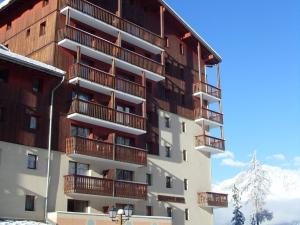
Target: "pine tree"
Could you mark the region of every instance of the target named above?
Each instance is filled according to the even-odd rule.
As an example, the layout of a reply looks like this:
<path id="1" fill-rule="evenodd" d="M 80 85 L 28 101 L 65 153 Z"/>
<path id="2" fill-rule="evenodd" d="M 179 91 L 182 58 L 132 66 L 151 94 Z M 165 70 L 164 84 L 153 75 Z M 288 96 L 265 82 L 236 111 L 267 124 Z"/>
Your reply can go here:
<path id="1" fill-rule="evenodd" d="M 234 209 L 233 213 L 234 215 L 231 221 L 231 224 L 234 225 L 244 225 L 245 219 L 244 215 L 243 214 L 240 210 L 242 206 L 241 205 L 241 199 L 239 191 L 239 190 L 234 184 L 233 191 L 233 199 Z"/>
<path id="2" fill-rule="evenodd" d="M 254 152 L 251 160 L 249 164 L 248 170 L 243 178 L 244 184 L 242 191 L 243 193 L 247 193 L 248 203 L 251 202 L 253 207 L 253 213 L 251 217 L 251 222 L 250 220 L 251 225 L 259 225 L 263 222 L 267 220 L 272 220 L 273 216 L 273 213 L 268 211 L 263 208 L 265 204 L 265 200 L 269 192 L 270 187 L 271 183 L 267 176 L 266 171 L 262 167 L 260 163 L 256 158 L 256 152 Z"/>

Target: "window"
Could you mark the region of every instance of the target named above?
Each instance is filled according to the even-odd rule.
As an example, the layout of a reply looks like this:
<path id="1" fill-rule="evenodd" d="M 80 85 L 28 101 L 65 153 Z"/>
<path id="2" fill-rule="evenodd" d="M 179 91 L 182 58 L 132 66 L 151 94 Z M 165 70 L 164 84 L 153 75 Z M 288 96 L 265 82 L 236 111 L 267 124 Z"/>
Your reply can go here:
<path id="1" fill-rule="evenodd" d="M 73 126 L 72 124 L 71 129 L 71 136 L 77 136 L 85 138 L 88 138 L 91 132 L 90 129 L 76 126 Z"/>
<path id="2" fill-rule="evenodd" d="M 30 119 L 29 128 L 34 130 L 37 129 L 37 117 L 33 116 L 30 116 Z"/>
<path id="3" fill-rule="evenodd" d="M 35 196 L 31 195 L 26 195 L 25 198 L 25 211 L 34 211 L 35 209 L 34 205 L 35 201 Z"/>
<path id="4" fill-rule="evenodd" d="M 172 184 L 171 177 L 167 176 L 166 179 L 166 188 L 172 188 Z"/>
<path id="5" fill-rule="evenodd" d="M 171 157 L 171 148 L 169 146 L 165 146 L 166 153 L 166 157 L 169 158 Z"/>
<path id="6" fill-rule="evenodd" d="M 148 174 L 147 172 L 146 177 L 146 182 L 148 185 L 149 186 L 153 185 L 152 184 L 152 174 Z"/>
<path id="7" fill-rule="evenodd" d="M 183 55 L 184 55 L 184 47 L 182 43 L 181 42 L 179 46 L 180 50 L 180 54 Z"/>
<path id="8" fill-rule="evenodd" d="M 70 212 L 78 212 L 87 213 L 88 205 L 88 201 L 84 201 L 78 200 L 68 199 L 67 206 L 67 211 Z"/>
<path id="9" fill-rule="evenodd" d="M 187 151 L 185 150 L 183 150 L 183 161 L 187 161 Z"/>
<path id="10" fill-rule="evenodd" d="M 181 79 L 184 79 L 184 68 L 180 68 L 180 75 Z"/>
<path id="11" fill-rule="evenodd" d="M 29 37 L 30 35 L 31 30 L 29 29 L 31 28 L 27 29 L 26 33 L 26 37 Z"/>
<path id="12" fill-rule="evenodd" d="M 129 146 L 133 146 L 133 142 L 134 142 L 132 138 L 129 138 L 121 136 L 117 136 L 116 139 L 116 144 L 121 145 Z"/>
<path id="13" fill-rule="evenodd" d="M 184 134 L 186 131 L 186 123 L 184 122 L 181 123 L 182 131 Z"/>
<path id="14" fill-rule="evenodd" d="M 165 65 L 165 70 L 166 74 L 169 74 L 170 76 L 171 72 L 171 63 L 170 62 L 166 62 Z"/>
<path id="15" fill-rule="evenodd" d="M 40 25 L 40 33 L 39 34 L 40 36 L 45 35 L 46 31 L 46 22 L 42 22 Z"/>
<path id="16" fill-rule="evenodd" d="M 10 70 L 0 70 L 0 82 L 7 82 L 8 81 L 9 71 Z"/>
<path id="17" fill-rule="evenodd" d="M 133 171 L 132 171 L 117 169 L 116 172 L 116 179 L 118 180 L 133 181 Z"/>
<path id="18" fill-rule="evenodd" d="M 12 26 L 12 24 L 10 20 L 7 24 L 6 30 L 10 30 Z"/>
<path id="19" fill-rule="evenodd" d="M 49 1 L 50 0 L 43 0 L 42 6 L 44 7 L 44 6 L 48 5 Z"/>
<path id="20" fill-rule="evenodd" d="M 91 101 L 92 97 L 92 95 L 85 93 L 81 93 L 83 92 L 78 93 L 78 94 L 74 92 L 72 92 L 72 99 L 76 99 L 77 98 L 84 101 Z"/>
<path id="21" fill-rule="evenodd" d="M 172 208 L 171 207 L 167 207 L 167 217 L 172 217 Z"/>
<path id="22" fill-rule="evenodd" d="M 166 128 L 170 128 L 170 118 L 169 117 L 165 117 L 165 126 Z"/>
<path id="23" fill-rule="evenodd" d="M 184 190 L 188 190 L 188 180 L 186 179 L 184 179 Z"/>
<path id="24" fill-rule="evenodd" d="M 32 84 L 32 88 L 33 92 L 37 93 L 41 91 L 41 81 L 37 79 L 34 79 Z"/>
<path id="25" fill-rule="evenodd" d="M 29 154 L 28 153 L 27 160 L 27 168 L 30 169 L 36 169 L 37 167 L 37 155 Z"/>
<path id="26" fill-rule="evenodd" d="M 152 216 L 153 215 L 152 210 L 152 206 L 146 206 L 147 216 Z"/>
<path id="27" fill-rule="evenodd" d="M 87 176 L 89 171 L 89 166 L 90 165 L 86 164 L 75 162 L 70 161 L 69 164 L 69 175 L 78 175 Z"/>
<path id="28" fill-rule="evenodd" d="M 1 107 L 0 105 L 0 122 L 3 122 L 4 120 L 4 111 L 5 111 L 4 107 Z"/>
<path id="29" fill-rule="evenodd" d="M 183 105 L 185 105 L 185 95 L 183 93 L 181 96 L 181 105 L 185 106 Z"/>
<path id="30" fill-rule="evenodd" d="M 187 209 L 185 209 L 185 220 L 189 220 L 189 210 Z"/>

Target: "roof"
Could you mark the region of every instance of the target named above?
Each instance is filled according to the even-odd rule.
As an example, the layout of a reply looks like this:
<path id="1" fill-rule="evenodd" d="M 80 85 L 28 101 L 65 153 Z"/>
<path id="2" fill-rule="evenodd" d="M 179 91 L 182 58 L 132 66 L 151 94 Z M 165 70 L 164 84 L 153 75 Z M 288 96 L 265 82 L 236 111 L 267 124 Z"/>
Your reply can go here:
<path id="1" fill-rule="evenodd" d="M 207 48 L 221 63 L 222 59 L 221 56 L 207 43 L 190 25 L 177 13 L 176 12 L 165 0 L 159 0 L 160 3 L 165 6 L 165 8 L 181 22 L 192 34 L 195 38 L 199 40 L 199 42 Z M 4 10 L 4 9 L 18 0 L 5 0 L 1 3 L 0 4 L 0 11 Z"/>
<path id="2" fill-rule="evenodd" d="M 171 14 L 173 14 L 186 28 L 191 32 L 194 37 L 200 41 L 200 43 L 204 45 L 208 50 L 212 52 L 217 59 L 221 62 L 222 60 L 221 56 L 203 39 L 189 24 L 177 13 L 176 12 L 165 0 L 159 0 Z"/>
<path id="3" fill-rule="evenodd" d="M 11 52 L 5 47 L 1 45 L 0 46 L 0 59 L 14 63 L 33 69 L 52 75 L 60 77 L 64 76 L 66 72 L 50 65 L 40 62 L 24 56 Z"/>

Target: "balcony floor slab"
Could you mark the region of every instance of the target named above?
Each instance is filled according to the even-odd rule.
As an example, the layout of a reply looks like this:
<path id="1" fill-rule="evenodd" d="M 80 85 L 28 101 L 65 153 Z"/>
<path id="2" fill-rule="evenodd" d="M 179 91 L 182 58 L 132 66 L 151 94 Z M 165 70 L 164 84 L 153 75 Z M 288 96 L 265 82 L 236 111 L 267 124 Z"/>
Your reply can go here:
<path id="1" fill-rule="evenodd" d="M 211 95 L 204 92 L 196 92 L 198 93 L 194 93 L 193 96 L 200 98 L 204 99 L 202 100 L 206 100 L 210 103 L 212 103 L 216 102 L 221 101 L 221 99 Z"/>
<path id="2" fill-rule="evenodd" d="M 226 151 L 224 150 L 220 150 L 222 149 L 215 148 L 208 146 L 196 146 L 195 149 L 202 152 L 213 154 L 218 154 L 223 153 Z"/>

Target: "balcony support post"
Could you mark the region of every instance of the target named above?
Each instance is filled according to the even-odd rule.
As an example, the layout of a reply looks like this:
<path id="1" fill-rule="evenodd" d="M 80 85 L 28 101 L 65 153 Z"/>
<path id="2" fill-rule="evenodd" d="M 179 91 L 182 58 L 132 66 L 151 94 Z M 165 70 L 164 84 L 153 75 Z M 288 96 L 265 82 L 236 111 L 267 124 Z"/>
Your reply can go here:
<path id="1" fill-rule="evenodd" d="M 164 38 L 165 36 L 164 23 L 164 17 L 165 7 L 161 5 L 160 8 L 160 32 L 161 38 L 165 39 Z"/>
<path id="2" fill-rule="evenodd" d="M 122 0 L 118 0 L 118 7 L 117 5 L 118 9 L 117 7 L 117 13 L 115 14 L 119 17 L 122 17 Z"/>
<path id="3" fill-rule="evenodd" d="M 70 24 L 70 13 L 69 8 L 66 13 L 66 19 L 65 17 L 66 20 L 65 22 L 67 26 L 68 25 Z"/>
<path id="4" fill-rule="evenodd" d="M 113 159 L 115 162 L 116 156 L 116 135 L 114 132 L 112 135 L 113 150 Z"/>
<path id="5" fill-rule="evenodd" d="M 117 46 L 121 47 L 122 39 L 121 38 L 121 34 L 122 33 L 118 32 L 116 43 Z"/>
<path id="6" fill-rule="evenodd" d="M 81 50 L 80 46 L 77 46 L 76 57 L 76 63 L 80 63 L 81 59 Z"/>
<path id="7" fill-rule="evenodd" d="M 197 47 L 198 62 L 198 69 L 199 79 L 200 83 L 202 81 L 202 77 L 201 72 L 202 74 L 201 69 L 201 46 L 199 41 Z"/>
<path id="8" fill-rule="evenodd" d="M 217 75 L 216 73 L 217 77 L 217 86 L 220 90 L 221 89 L 221 85 L 220 74 L 220 66 L 219 62 L 216 66 L 216 71 Z"/>
<path id="9" fill-rule="evenodd" d="M 142 115 L 145 119 L 146 115 L 146 103 L 144 100 L 142 103 Z M 143 70 L 142 75 L 142 86 L 145 87 L 146 86 L 146 82 L 145 73 Z M 146 95 L 146 93 L 144 94 Z M 146 96 L 145 97 L 146 100 Z"/>
<path id="10" fill-rule="evenodd" d="M 221 133 L 221 139 L 224 140 L 224 127 L 222 126 L 220 127 Z"/>

